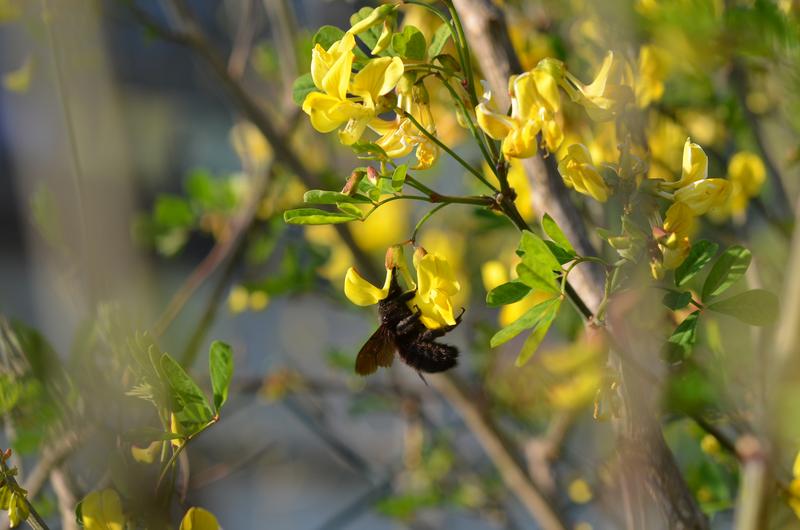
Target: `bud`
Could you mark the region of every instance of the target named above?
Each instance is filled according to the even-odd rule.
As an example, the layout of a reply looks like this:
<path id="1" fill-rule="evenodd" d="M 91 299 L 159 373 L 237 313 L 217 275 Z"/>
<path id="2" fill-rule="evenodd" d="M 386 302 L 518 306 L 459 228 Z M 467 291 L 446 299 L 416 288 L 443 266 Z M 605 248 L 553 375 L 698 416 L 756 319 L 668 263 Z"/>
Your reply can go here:
<path id="1" fill-rule="evenodd" d="M 383 22 L 383 26 L 381 34 L 371 52 L 372 55 L 377 55 L 386 49 L 387 49 L 391 41 L 394 29 L 394 21 L 391 19 L 385 19 Z"/>
<path id="2" fill-rule="evenodd" d="M 344 187 L 342 188 L 341 193 L 350 196 L 354 195 L 357 191 L 358 185 L 365 175 L 365 171 L 358 169 L 353 171 L 347 180 Z"/>
<path id="3" fill-rule="evenodd" d="M 351 23 L 352 25 L 348 33 L 357 34 L 367 30 L 383 22 L 385 18 L 391 14 L 395 8 L 395 6 L 391 4 L 384 4 L 374 9 L 363 19 L 354 22 L 355 17 L 358 17 L 358 12 L 351 17 Z"/>
<path id="4" fill-rule="evenodd" d="M 368 165 L 367 170 L 367 177 L 370 183 L 376 186 L 378 185 L 379 175 L 378 171 L 373 167 Z"/>

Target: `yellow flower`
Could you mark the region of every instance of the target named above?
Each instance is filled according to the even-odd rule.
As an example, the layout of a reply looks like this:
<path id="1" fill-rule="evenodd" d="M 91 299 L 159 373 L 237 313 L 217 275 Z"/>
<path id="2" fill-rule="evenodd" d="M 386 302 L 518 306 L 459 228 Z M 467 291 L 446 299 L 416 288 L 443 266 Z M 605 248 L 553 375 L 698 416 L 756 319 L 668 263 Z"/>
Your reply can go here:
<path id="1" fill-rule="evenodd" d="M 681 169 L 681 178 L 677 181 L 662 184 L 662 187 L 675 189 L 683 187 L 698 181 L 706 179 L 708 175 L 708 158 L 700 145 L 691 142 L 691 138 L 687 138 L 684 145 Z"/>
<path id="2" fill-rule="evenodd" d="M 240 285 L 237 285 L 231 288 L 228 298 L 228 306 L 231 313 L 237 314 L 246 311 L 248 304 L 249 294 L 246 288 Z"/>
<path id="3" fill-rule="evenodd" d="M 154 462 L 157 455 L 160 451 L 162 441 L 154 441 L 146 447 L 141 447 L 134 445 L 131 446 L 131 454 L 134 460 L 140 463 L 149 464 Z"/>
<path id="4" fill-rule="evenodd" d="M 250 310 L 255 311 L 262 311 L 268 306 L 269 302 L 269 295 L 265 291 L 257 290 L 250 293 L 248 303 Z"/>
<path id="5" fill-rule="evenodd" d="M 663 257 L 663 266 L 667 269 L 675 269 L 684 261 L 690 250 L 689 236 L 694 232 L 696 224 L 695 216 L 691 208 L 682 202 L 674 202 L 667 211 L 663 229 L 667 234 L 659 244 Z"/>
<path id="6" fill-rule="evenodd" d="M 392 269 L 387 269 L 384 284 L 382 288 L 378 288 L 366 280 L 351 266 L 347 271 L 345 278 L 344 291 L 347 298 L 354 304 L 360 306 L 366 306 L 375 304 L 384 299 L 388 294 L 389 289 L 392 277 Z"/>
<path id="7" fill-rule="evenodd" d="M 422 313 L 421 320 L 428 329 L 435 329 L 456 324 L 452 306 L 451 297 L 459 292 L 460 286 L 448 262 L 442 257 L 434 253 L 423 254 L 417 250 L 414 255 L 414 264 L 417 271 L 417 279 L 418 287 L 415 296 L 409 304 L 413 307 L 418 307 Z"/>
<path id="8" fill-rule="evenodd" d="M 558 166 L 559 171 L 566 185 L 581 193 L 588 195 L 601 202 L 605 202 L 608 198 L 610 190 L 594 165 L 588 149 L 583 144 L 573 144 L 568 147 L 566 156 L 561 161 Z"/>
<path id="9" fill-rule="evenodd" d="M 111 489 L 107 489 L 99 491 L 95 491 L 89 494 L 81 503 L 81 517 L 83 524 L 84 530 L 123 530 L 125 523 L 125 517 L 123 516 L 120 498 L 115 490 Z"/>
<path id="10" fill-rule="evenodd" d="M 579 478 L 572 481 L 568 486 L 568 497 L 574 502 L 578 504 L 585 504 L 592 500 L 593 496 L 590 486 L 584 479 Z"/>
<path id="11" fill-rule="evenodd" d="M 573 100 L 584 107 L 592 120 L 601 121 L 612 119 L 624 110 L 625 106 L 635 100 L 632 88 L 633 84 L 633 74 L 629 63 L 623 59 L 615 59 L 615 54 L 609 50 L 595 79 L 588 85 L 584 84 L 570 73 L 565 71 L 565 81 L 562 85 Z"/>
<path id="12" fill-rule="evenodd" d="M 220 527 L 217 518 L 210 512 L 202 508 L 192 507 L 186 513 L 181 522 L 179 530 L 219 530 Z"/>
<path id="13" fill-rule="evenodd" d="M 695 182 L 681 188 L 675 192 L 675 199 L 691 208 L 694 215 L 701 215 L 707 212 L 712 208 L 724 205 L 730 196 L 731 188 L 729 181 L 718 178 L 706 179 Z"/>
<path id="14" fill-rule="evenodd" d="M 342 144 L 349 145 L 358 141 L 369 123 L 381 111 L 377 106 L 377 99 L 392 90 L 402 75 L 404 68 L 401 58 L 382 57 L 370 60 L 351 80 L 351 74 L 354 58 L 355 39 L 352 33 L 346 33 L 341 40 L 335 42 L 326 50 L 318 43 L 312 52 L 311 73 L 315 85 L 321 92 L 312 92 L 307 95 L 301 108 L 309 115 L 313 127 L 320 132 L 330 132 L 344 125 L 343 129 L 339 131 L 339 137 Z M 355 96 L 348 98 L 348 91 Z"/>
<path id="15" fill-rule="evenodd" d="M 750 152 L 743 151 L 735 154 L 731 159 L 728 166 L 728 175 L 730 180 L 734 183 L 738 184 L 746 197 L 754 197 L 759 194 L 766 177 L 766 170 L 763 162 L 759 156 Z"/>
<path id="16" fill-rule="evenodd" d="M 481 267 L 481 273 L 482 281 L 487 292 L 490 291 L 496 287 L 507 282 L 509 277 L 506 265 L 499 260 L 491 260 L 484 263 Z"/>
<path id="17" fill-rule="evenodd" d="M 249 122 L 243 121 L 235 125 L 231 130 L 229 134 L 229 139 L 234 149 L 241 160 L 245 167 L 249 167 L 262 168 L 273 158 L 273 150 L 269 143 L 256 126 Z"/>
<path id="18" fill-rule="evenodd" d="M 407 238 L 409 231 L 408 220 L 410 216 L 410 207 L 408 201 L 393 201 L 382 206 L 362 222 L 351 223 L 351 229 L 355 240 L 359 247 L 368 252 L 384 249 Z"/>
<path id="19" fill-rule="evenodd" d="M 664 85 L 663 81 L 666 76 L 666 66 L 660 50 L 651 45 L 645 45 L 640 48 L 639 54 L 638 73 L 636 85 L 636 97 L 637 105 L 641 108 L 647 107 L 650 103 L 659 101 L 663 95 L 664 89 Z"/>
<path id="20" fill-rule="evenodd" d="M 491 137 L 496 140 L 502 140 L 502 150 L 507 158 L 526 158 L 534 156 L 537 152 L 537 135 L 540 131 L 548 151 L 555 151 L 563 140 L 563 132 L 556 116 L 560 109 L 559 76 L 563 76 L 563 66 L 559 61 L 551 60 L 542 61 L 533 70 L 517 76 L 512 76 L 509 81 L 509 92 L 511 96 L 511 116 L 494 110 L 491 95 L 488 90 L 476 109 L 476 115 L 479 126 Z"/>

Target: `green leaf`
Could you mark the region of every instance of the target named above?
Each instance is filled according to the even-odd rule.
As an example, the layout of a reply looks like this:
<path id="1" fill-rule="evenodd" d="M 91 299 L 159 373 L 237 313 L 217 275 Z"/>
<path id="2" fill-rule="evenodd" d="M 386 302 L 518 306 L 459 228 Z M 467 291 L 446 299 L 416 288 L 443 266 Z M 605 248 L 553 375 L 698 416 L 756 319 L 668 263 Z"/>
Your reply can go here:
<path id="1" fill-rule="evenodd" d="M 763 289 L 755 289 L 740 293 L 729 298 L 712 303 L 707 306 L 709 310 L 732 316 L 748 324 L 756 326 L 765 326 L 774 323 L 778 316 L 779 310 L 779 302 L 776 295 Z"/>
<path id="2" fill-rule="evenodd" d="M 401 191 L 404 185 L 408 168 L 406 164 L 400 164 L 394 171 L 391 178 L 391 185 L 394 191 L 399 192 Z"/>
<path id="3" fill-rule="evenodd" d="M 363 219 L 363 213 L 361 209 L 357 206 L 353 204 L 347 203 L 337 203 L 337 208 L 345 214 L 350 215 L 355 219 Z"/>
<path id="4" fill-rule="evenodd" d="M 539 322 L 533 332 L 529 335 L 515 361 L 516 367 L 521 367 L 526 364 L 537 350 L 542 341 L 546 335 L 552 323 L 555 319 L 558 313 L 560 306 L 560 299 L 557 299 L 558 303 L 554 304 L 544 315 Z"/>
<path id="5" fill-rule="evenodd" d="M 662 302 L 665 306 L 674 311 L 685 307 L 692 301 L 692 294 L 687 291 L 680 291 L 670 290 L 663 296 Z"/>
<path id="6" fill-rule="evenodd" d="M 343 30 L 337 27 L 329 25 L 321 26 L 312 39 L 312 49 L 316 44 L 320 44 L 326 51 L 334 42 L 341 40 L 345 33 Z"/>
<path id="7" fill-rule="evenodd" d="M 356 142 L 350 146 L 350 147 L 359 159 L 372 160 L 379 160 L 388 161 L 389 158 L 384 149 L 380 146 L 374 143 L 364 142 Z"/>
<path id="8" fill-rule="evenodd" d="M 519 278 L 522 282 L 536 290 L 551 292 L 560 292 L 559 286 L 554 271 L 562 269 L 559 262 L 543 240 L 529 231 L 523 231 L 517 253 L 522 258 L 522 262 L 517 266 L 516 270 Z"/>
<path id="9" fill-rule="evenodd" d="M 431 60 L 442 53 L 443 50 L 452 34 L 451 27 L 448 23 L 442 23 L 435 32 L 427 52 L 429 60 Z"/>
<path id="10" fill-rule="evenodd" d="M 343 223 L 352 221 L 359 218 L 348 214 L 328 211 L 312 208 L 302 208 L 298 209 L 288 210 L 284 212 L 284 222 L 291 224 L 318 225 Z"/>
<path id="11" fill-rule="evenodd" d="M 171 195 L 160 195 L 156 200 L 154 211 L 154 221 L 162 227 L 171 228 L 189 228 L 194 225 L 195 217 L 188 202 L 182 197 Z"/>
<path id="12" fill-rule="evenodd" d="M 368 203 L 370 202 L 368 198 L 358 195 L 349 195 L 342 193 L 333 191 L 321 190 L 309 190 L 304 194 L 303 199 L 305 203 L 318 204 L 358 203 Z"/>
<path id="13" fill-rule="evenodd" d="M 204 424 L 212 419 L 213 413 L 204 394 L 194 381 L 176 361 L 165 352 L 160 359 L 161 367 L 167 379 L 176 403 L 181 407 L 182 416 L 188 423 L 197 424 Z"/>
<path id="14" fill-rule="evenodd" d="M 547 245 L 551 252 L 560 264 L 563 265 L 573 260 L 577 257 L 574 254 L 570 253 L 566 250 L 554 242 L 549 240 L 544 240 L 545 244 Z"/>
<path id="15" fill-rule="evenodd" d="M 704 283 L 702 290 L 702 299 L 705 301 L 712 297 L 720 294 L 726 290 L 734 283 L 743 276 L 749 266 L 751 259 L 751 254 L 749 250 L 740 246 L 736 245 L 730 247 L 717 259 Z"/>
<path id="16" fill-rule="evenodd" d="M 403 57 L 414 60 L 424 60 L 427 46 L 425 38 L 421 31 L 414 26 L 408 25 L 403 28 L 402 33 L 395 33 L 392 37 L 392 47 L 395 53 Z"/>
<path id="17" fill-rule="evenodd" d="M 700 312 L 696 311 L 688 316 L 678 325 L 673 333 L 668 339 L 664 349 L 664 355 L 669 362 L 676 362 L 687 358 L 692 348 L 696 341 L 696 332 L 698 319 Z"/>
<path id="18" fill-rule="evenodd" d="M 554 297 L 554 298 L 546 300 L 534 306 L 519 318 L 504 328 L 498 331 L 490 340 L 490 346 L 494 348 L 512 339 L 524 330 L 536 327 L 548 317 L 553 310 L 553 306 L 559 306 L 561 301 L 561 297 Z"/>
<path id="19" fill-rule="evenodd" d="M 297 78 L 294 82 L 292 88 L 292 98 L 296 105 L 301 107 L 307 95 L 312 92 L 317 90 L 311 75 L 310 73 L 305 73 Z"/>
<path id="20" fill-rule="evenodd" d="M 498 286 L 493 289 L 487 294 L 486 301 L 489 306 L 495 307 L 513 303 L 519 301 L 530 293 L 531 287 L 519 281 L 511 281 Z"/>
<path id="21" fill-rule="evenodd" d="M 212 386 L 215 411 L 218 413 L 222 406 L 227 401 L 229 386 L 232 378 L 233 370 L 233 359 L 231 347 L 226 343 L 219 341 L 213 341 L 210 347 L 209 354 L 209 372 Z"/>
<path id="22" fill-rule="evenodd" d="M 548 214 L 544 214 L 541 224 L 544 231 L 558 246 L 574 256 L 576 252 L 574 248 L 569 241 L 566 236 L 554 220 Z"/>
<path id="23" fill-rule="evenodd" d="M 684 285 L 693 277 L 716 255 L 719 244 L 705 240 L 700 240 L 693 244 L 688 255 L 684 261 L 675 271 L 674 276 L 676 286 L 680 287 Z"/>

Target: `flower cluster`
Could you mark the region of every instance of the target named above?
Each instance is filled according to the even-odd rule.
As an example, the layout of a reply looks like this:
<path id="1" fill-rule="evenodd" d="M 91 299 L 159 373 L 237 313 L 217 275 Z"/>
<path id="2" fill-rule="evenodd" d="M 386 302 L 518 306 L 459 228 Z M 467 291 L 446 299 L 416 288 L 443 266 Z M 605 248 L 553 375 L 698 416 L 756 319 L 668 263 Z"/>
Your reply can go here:
<path id="1" fill-rule="evenodd" d="M 436 329 L 457 324 L 451 299 L 460 291 L 461 287 L 446 259 L 434 253 L 427 253 L 422 247 L 418 247 L 413 256 L 413 263 L 416 270 L 416 283 L 412 278 L 403 259 L 402 247 L 391 247 L 387 253 L 386 274 L 383 286 L 379 288 L 366 280 L 352 267 L 347 271 L 344 286 L 345 295 L 353 303 L 360 306 L 366 306 L 376 304 L 387 297 L 393 274 L 398 271 L 411 289 L 416 289 L 413 299 L 408 302 L 409 309 L 421 311 L 420 321 L 429 329 Z"/>

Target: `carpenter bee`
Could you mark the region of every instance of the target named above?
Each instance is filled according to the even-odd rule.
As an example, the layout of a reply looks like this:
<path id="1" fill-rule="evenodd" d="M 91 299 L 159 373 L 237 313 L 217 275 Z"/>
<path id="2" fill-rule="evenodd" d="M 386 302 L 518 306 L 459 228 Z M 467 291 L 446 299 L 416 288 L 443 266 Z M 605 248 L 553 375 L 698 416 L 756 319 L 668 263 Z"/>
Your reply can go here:
<path id="1" fill-rule="evenodd" d="M 420 372 L 435 373 L 447 370 L 457 365 L 458 349 L 453 346 L 436 342 L 435 339 L 444 335 L 459 324 L 464 311 L 457 317 L 455 325 L 429 330 L 420 320 L 421 312 L 418 307 L 413 311 L 406 304 L 415 296 L 415 290 L 403 292 L 398 282 L 393 268 L 388 296 L 379 302 L 380 326 L 361 348 L 356 358 L 355 371 L 360 375 L 365 376 L 375 372 L 379 366 L 390 367 L 396 350 L 405 363 Z"/>

